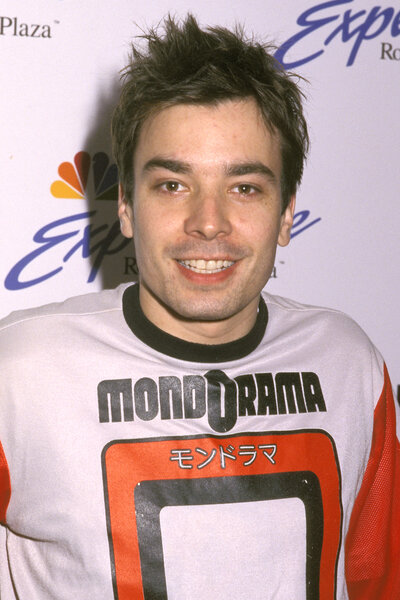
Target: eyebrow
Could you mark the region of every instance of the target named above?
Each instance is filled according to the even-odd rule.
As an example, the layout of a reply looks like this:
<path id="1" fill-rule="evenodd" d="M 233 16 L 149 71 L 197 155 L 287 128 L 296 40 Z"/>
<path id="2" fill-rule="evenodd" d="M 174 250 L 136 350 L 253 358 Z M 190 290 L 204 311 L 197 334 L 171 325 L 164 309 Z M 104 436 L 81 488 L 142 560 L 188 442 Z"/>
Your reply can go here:
<path id="1" fill-rule="evenodd" d="M 246 162 L 228 165 L 226 169 L 227 176 L 239 176 L 256 173 L 259 173 L 266 176 L 270 179 L 275 182 L 277 179 L 274 173 L 268 166 L 263 163 L 259 161 L 252 161 L 250 162 Z"/>
<path id="2" fill-rule="evenodd" d="M 154 157 L 145 163 L 143 168 L 143 172 L 147 172 L 157 168 L 163 168 L 175 173 L 180 174 L 178 173 L 186 174 L 192 171 L 190 164 L 182 161 L 171 159 L 159 157 Z"/>
<path id="3" fill-rule="evenodd" d="M 227 176 L 241 176 L 249 174 L 258 173 L 263 175 L 274 182 L 276 182 L 277 178 L 272 170 L 265 164 L 259 161 L 249 161 L 230 164 L 225 166 L 225 172 Z M 177 174 L 190 174 L 193 170 L 190 163 L 178 160 L 160 157 L 156 156 L 146 162 L 143 168 L 143 172 L 148 172 L 154 169 L 163 168 Z"/>

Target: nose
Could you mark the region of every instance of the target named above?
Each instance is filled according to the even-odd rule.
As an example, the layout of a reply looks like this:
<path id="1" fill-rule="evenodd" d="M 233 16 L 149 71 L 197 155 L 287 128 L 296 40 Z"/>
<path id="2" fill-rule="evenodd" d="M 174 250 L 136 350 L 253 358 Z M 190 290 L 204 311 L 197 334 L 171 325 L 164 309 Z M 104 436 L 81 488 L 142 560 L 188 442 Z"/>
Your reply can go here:
<path id="1" fill-rule="evenodd" d="M 211 240 L 217 237 L 226 236 L 230 234 L 232 230 L 232 226 L 229 214 L 229 207 L 223 193 L 215 192 L 199 193 L 191 199 L 189 213 L 184 223 L 185 232 L 189 235 L 207 240 Z"/>

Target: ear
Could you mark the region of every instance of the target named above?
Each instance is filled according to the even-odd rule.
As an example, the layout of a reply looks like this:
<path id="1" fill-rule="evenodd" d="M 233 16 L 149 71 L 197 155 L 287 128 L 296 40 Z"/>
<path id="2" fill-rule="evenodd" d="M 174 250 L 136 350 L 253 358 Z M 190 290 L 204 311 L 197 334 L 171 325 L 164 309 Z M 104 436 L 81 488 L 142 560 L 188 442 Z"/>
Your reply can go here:
<path id="1" fill-rule="evenodd" d="M 128 201 L 125 196 L 122 184 L 119 184 L 118 205 L 118 215 L 120 222 L 121 231 L 124 236 L 128 238 L 133 238 L 133 212 L 131 204 Z"/>
<path id="2" fill-rule="evenodd" d="M 290 240 L 290 235 L 293 222 L 295 207 L 296 196 L 294 194 L 290 199 L 290 200 L 288 205 L 282 214 L 281 217 L 280 227 L 278 239 L 278 245 L 283 246 L 287 246 Z"/>

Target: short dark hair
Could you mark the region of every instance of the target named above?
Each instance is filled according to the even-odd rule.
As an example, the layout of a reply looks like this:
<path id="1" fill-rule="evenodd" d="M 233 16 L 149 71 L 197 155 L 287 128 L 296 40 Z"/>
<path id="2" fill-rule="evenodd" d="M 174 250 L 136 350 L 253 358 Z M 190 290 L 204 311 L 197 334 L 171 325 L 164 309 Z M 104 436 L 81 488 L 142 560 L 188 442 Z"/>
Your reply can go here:
<path id="1" fill-rule="evenodd" d="M 247 39 L 242 28 L 237 25 L 234 31 L 221 27 L 200 28 L 195 18 L 190 13 L 181 24 L 169 15 L 164 20 L 161 26 L 141 36 L 147 41 L 146 52 L 133 45 L 129 63 L 122 73 L 123 85 L 119 102 L 113 114 L 112 123 L 113 151 L 126 197 L 130 202 L 133 192 L 133 157 L 141 126 L 149 116 L 169 106 L 180 104 L 215 104 L 228 99 L 255 98 L 268 129 L 280 134 L 282 169 L 281 183 L 283 211 L 300 183 L 309 144 L 307 129 L 302 107 L 303 94 L 294 79 L 299 77 L 287 72 L 271 53 L 276 49 L 269 44 L 261 44 L 252 39 Z"/>

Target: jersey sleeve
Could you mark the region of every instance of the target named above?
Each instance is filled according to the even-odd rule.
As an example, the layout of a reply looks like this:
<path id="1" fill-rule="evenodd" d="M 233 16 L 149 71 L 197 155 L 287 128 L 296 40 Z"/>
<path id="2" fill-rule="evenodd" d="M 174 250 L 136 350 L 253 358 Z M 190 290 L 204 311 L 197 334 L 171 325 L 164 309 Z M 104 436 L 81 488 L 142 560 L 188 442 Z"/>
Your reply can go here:
<path id="1" fill-rule="evenodd" d="M 396 434 L 396 421 L 394 401 L 389 377 L 385 367 L 384 387 L 374 414 L 374 430 L 370 456 L 359 493 L 355 502 L 346 541 L 346 577 L 349 596 L 350 600 L 400 600 L 400 446 Z"/>
<path id="2" fill-rule="evenodd" d="M 0 523 L 5 523 L 6 519 L 6 513 L 11 494 L 11 487 L 9 471 L 7 462 L 2 445 L 0 442 Z"/>

